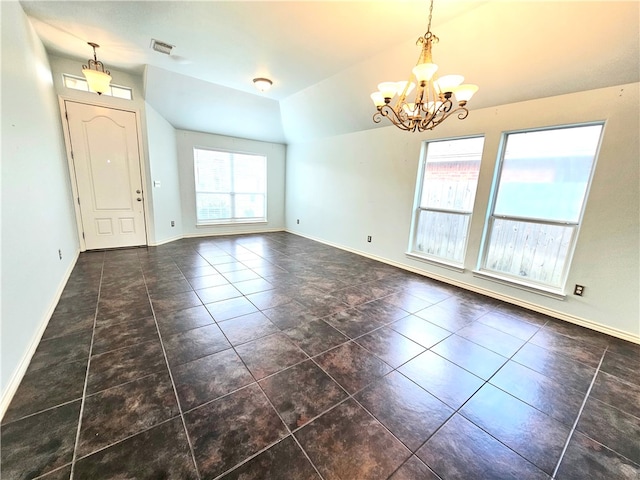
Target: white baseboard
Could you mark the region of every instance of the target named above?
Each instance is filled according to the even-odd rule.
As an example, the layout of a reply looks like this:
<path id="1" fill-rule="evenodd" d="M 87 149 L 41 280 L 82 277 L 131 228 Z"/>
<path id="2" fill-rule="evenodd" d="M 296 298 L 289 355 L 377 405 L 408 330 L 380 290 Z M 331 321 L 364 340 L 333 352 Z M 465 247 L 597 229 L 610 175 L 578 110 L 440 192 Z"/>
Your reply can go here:
<path id="1" fill-rule="evenodd" d="M 47 311 L 38 328 L 32 338 L 28 348 L 23 357 L 18 367 L 17 367 L 7 385 L 6 389 L 2 394 L 0 401 L 0 419 L 2 419 L 25 374 L 33 356 L 39 344 L 51 317 L 60 299 L 64 289 L 75 266 L 79 258 L 80 250 L 78 249 L 73 260 L 70 264 L 62 279 Z"/>
<path id="2" fill-rule="evenodd" d="M 182 239 L 184 237 L 181 235 L 176 235 L 178 236 L 171 237 L 167 239 L 164 239 L 160 241 L 151 243 L 152 242 L 148 243 L 148 246 L 152 246 L 153 247 L 162 245 L 178 240 Z"/>
<path id="3" fill-rule="evenodd" d="M 257 230 L 235 230 L 232 232 L 220 232 L 222 233 L 215 232 L 191 233 L 183 234 L 181 238 L 194 238 L 207 237 L 230 236 L 239 235 L 254 234 L 269 233 L 286 231 L 284 227 L 280 228 L 268 228 Z"/>
<path id="4" fill-rule="evenodd" d="M 618 338 L 634 343 L 640 344 L 640 336 L 589 320 L 552 309 L 536 304 L 524 301 L 517 298 L 480 287 L 416 268 L 362 251 L 296 232 L 291 231 L 287 229 L 287 232 L 306 238 L 352 253 L 369 258 L 414 273 L 448 284 L 477 293 L 518 306 L 561 320 L 584 327 Z"/>

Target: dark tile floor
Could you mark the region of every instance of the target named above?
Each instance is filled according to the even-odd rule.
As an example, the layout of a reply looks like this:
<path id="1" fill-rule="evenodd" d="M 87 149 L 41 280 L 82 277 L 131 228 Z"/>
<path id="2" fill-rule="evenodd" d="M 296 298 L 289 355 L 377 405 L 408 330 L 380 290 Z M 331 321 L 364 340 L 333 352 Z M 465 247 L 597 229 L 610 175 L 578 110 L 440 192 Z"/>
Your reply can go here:
<path id="1" fill-rule="evenodd" d="M 640 350 L 639 346 L 464 291 L 287 233 L 182 240 L 155 248 L 82 253 L 29 368 L 1 424 L 1 478 L 86 479 L 388 479 L 638 479 L 640 475 Z"/>

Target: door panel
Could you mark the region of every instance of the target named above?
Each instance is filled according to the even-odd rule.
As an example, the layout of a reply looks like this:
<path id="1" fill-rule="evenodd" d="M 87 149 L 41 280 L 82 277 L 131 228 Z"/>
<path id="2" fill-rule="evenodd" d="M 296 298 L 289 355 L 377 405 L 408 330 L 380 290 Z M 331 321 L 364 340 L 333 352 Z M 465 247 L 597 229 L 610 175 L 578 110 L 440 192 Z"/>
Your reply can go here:
<path id="1" fill-rule="evenodd" d="M 87 249 L 110 248 L 145 245 L 146 237 L 137 126 L 135 113 L 103 107 L 65 101 L 70 140 L 80 206 L 82 225 Z"/>

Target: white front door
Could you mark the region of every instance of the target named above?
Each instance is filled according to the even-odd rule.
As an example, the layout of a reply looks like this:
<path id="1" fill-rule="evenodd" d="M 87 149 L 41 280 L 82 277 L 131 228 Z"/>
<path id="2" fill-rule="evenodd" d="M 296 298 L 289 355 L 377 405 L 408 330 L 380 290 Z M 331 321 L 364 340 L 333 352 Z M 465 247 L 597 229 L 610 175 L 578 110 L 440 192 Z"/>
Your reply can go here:
<path id="1" fill-rule="evenodd" d="M 132 112 L 74 102 L 65 101 L 70 143 L 85 245 L 87 250 L 147 245 L 143 205 L 144 201 L 141 176 L 136 114 Z"/>

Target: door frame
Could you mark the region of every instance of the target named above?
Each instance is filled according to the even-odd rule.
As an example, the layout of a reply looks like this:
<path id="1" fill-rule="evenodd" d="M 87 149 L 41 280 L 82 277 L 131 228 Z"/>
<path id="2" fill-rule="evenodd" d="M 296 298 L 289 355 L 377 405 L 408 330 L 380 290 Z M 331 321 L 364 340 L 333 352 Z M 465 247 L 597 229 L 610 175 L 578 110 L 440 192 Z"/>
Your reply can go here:
<path id="1" fill-rule="evenodd" d="M 65 102 L 72 102 L 87 105 L 129 112 L 134 114 L 136 119 L 137 137 L 139 156 L 141 180 L 143 185 L 143 204 L 145 235 L 145 245 L 149 246 L 150 218 L 150 212 L 148 204 L 151 198 L 150 190 L 146 170 L 146 151 L 143 144 L 143 138 L 147 138 L 142 132 L 141 111 L 139 108 L 125 108 L 113 106 L 107 101 L 99 99 L 90 102 L 63 95 L 58 95 L 59 106 L 61 118 L 71 189 L 72 197 L 76 220 L 76 225 L 80 248 L 80 252 L 87 251 L 85 239 L 83 235 L 83 227 L 79 199 L 79 195 L 74 160 L 71 153 L 71 144 L 69 126 L 66 116 Z"/>

